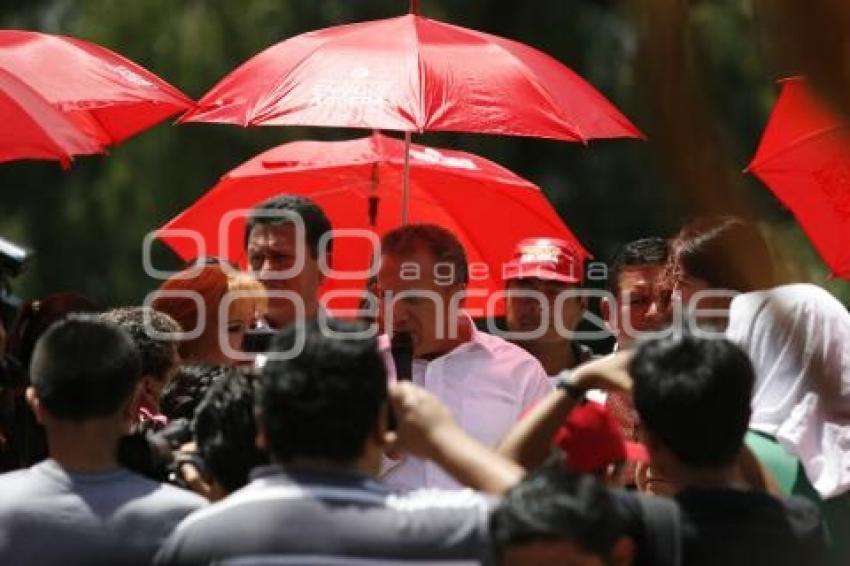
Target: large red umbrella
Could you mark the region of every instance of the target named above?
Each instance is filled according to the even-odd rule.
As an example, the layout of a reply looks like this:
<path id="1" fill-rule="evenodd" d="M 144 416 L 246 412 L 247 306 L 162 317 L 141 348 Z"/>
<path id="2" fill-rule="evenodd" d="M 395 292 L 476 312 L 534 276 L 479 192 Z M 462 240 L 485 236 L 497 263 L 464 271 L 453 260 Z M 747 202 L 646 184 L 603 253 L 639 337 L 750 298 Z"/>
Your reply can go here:
<path id="1" fill-rule="evenodd" d="M 401 17 L 332 27 L 295 36 L 269 48 L 244 63 L 214 86 L 181 121 L 231 123 L 245 126 L 268 125 L 302 125 L 365 128 L 404 131 L 406 143 L 410 144 L 410 132 L 448 131 L 530 136 L 582 142 L 595 138 L 642 137 L 640 131 L 592 86 L 557 60 L 529 46 L 500 37 L 428 19 L 413 13 Z M 416 1 L 411 2 L 412 13 L 416 8 Z"/>
<path id="2" fill-rule="evenodd" d="M 285 144 L 258 155 L 225 175 L 220 182 L 189 208 L 163 226 L 156 235 L 185 260 L 202 254 L 219 255 L 245 265 L 243 243 L 245 212 L 262 201 L 283 191 L 308 196 L 324 209 L 336 232 L 355 229 L 382 234 L 400 225 L 401 179 L 405 158 L 405 144 L 398 139 L 375 135 L 365 138 L 339 142 L 302 141 Z M 523 238 L 546 235 L 572 241 L 580 253 L 587 254 L 537 187 L 495 163 L 468 153 L 412 145 L 410 153 L 411 191 L 410 215 L 415 221 L 439 224 L 456 234 L 464 245 L 471 263 L 476 264 L 469 289 L 485 292 L 466 301 L 470 309 L 485 308 L 488 295 L 503 288 L 502 265 L 509 260 L 515 243 Z M 348 273 L 368 270 L 372 258 L 370 242 L 360 237 L 342 236 L 334 240 L 333 269 Z M 323 291 L 346 289 L 361 292 L 365 287 L 365 277 L 350 279 L 332 278 Z M 356 308 L 358 299 L 352 296 L 331 302 L 332 308 Z M 195 240 L 186 236 L 186 230 L 198 235 L 206 247 L 199 251 Z"/>
<path id="3" fill-rule="evenodd" d="M 783 204 L 791 210 L 834 275 L 850 280 L 850 130 L 847 123 L 826 107 L 808 87 L 805 80 L 798 77 L 783 81 L 781 94 L 772 113 L 755 156 L 747 169 L 765 183 Z"/>
<path id="4" fill-rule="evenodd" d="M 99 153 L 103 151 L 103 146 L 97 140 L 86 134 L 60 112 L 44 100 L 36 92 L 7 72 L 0 70 L 0 162 L 22 159 L 39 159 L 58 160 L 66 167 L 76 155 Z"/>
<path id="5" fill-rule="evenodd" d="M 0 30 L 0 69 L 24 83 L 101 145 L 115 144 L 177 113 L 192 107 L 193 102 L 178 90 L 137 64 L 103 47 L 75 38 L 18 30 Z"/>

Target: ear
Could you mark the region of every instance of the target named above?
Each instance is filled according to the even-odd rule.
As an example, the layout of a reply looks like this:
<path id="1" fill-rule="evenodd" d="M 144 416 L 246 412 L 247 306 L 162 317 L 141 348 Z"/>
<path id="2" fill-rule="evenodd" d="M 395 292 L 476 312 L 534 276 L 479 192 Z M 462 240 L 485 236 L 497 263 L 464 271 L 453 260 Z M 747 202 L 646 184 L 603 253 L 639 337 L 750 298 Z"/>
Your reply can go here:
<path id="1" fill-rule="evenodd" d="M 634 541 L 629 537 L 625 536 L 621 536 L 615 543 L 610 553 L 610 564 L 617 566 L 631 566 L 634 562 L 636 551 L 636 547 Z"/>
<path id="2" fill-rule="evenodd" d="M 615 333 L 616 327 L 616 323 L 615 319 L 616 315 L 616 310 L 609 297 L 602 297 L 600 300 L 600 313 L 604 321 L 607 328 L 610 332 Z"/>
<path id="3" fill-rule="evenodd" d="M 255 445 L 258 450 L 266 454 L 269 454 L 269 445 L 264 423 L 261 415 L 258 410 L 255 414 L 255 418 L 257 422 L 257 432 L 255 438 Z"/>
<path id="4" fill-rule="evenodd" d="M 320 266 L 317 260 L 317 280 L 320 285 L 324 283 L 326 279 L 326 275 L 324 271 Z M 328 268 L 331 269 L 333 268 L 333 253 L 330 251 L 326 251 L 325 254 L 326 262 L 325 262 Z"/>
<path id="5" fill-rule="evenodd" d="M 388 421 L 389 423 L 389 406 L 386 402 L 382 405 L 376 425 L 372 431 L 370 440 L 380 449 L 382 449 L 386 446 L 392 444 L 395 438 L 395 433 L 389 430 Z"/>
<path id="6" fill-rule="evenodd" d="M 36 421 L 40 424 L 44 425 L 44 411 L 39 398 L 35 390 L 32 386 L 28 386 L 25 392 L 26 401 L 35 415 Z"/>

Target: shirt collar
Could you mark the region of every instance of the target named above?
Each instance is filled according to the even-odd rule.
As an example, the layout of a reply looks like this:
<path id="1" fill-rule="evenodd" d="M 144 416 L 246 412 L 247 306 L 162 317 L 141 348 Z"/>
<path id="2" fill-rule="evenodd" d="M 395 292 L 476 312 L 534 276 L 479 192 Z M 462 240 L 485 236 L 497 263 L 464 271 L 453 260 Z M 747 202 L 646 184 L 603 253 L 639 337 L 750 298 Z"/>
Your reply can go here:
<path id="1" fill-rule="evenodd" d="M 376 492 L 389 493 L 388 488 L 373 478 L 357 472 L 345 470 L 335 471 L 322 470 L 322 471 L 299 468 L 284 467 L 279 464 L 269 464 L 256 467 L 250 473 L 250 482 L 277 483 L 304 485 L 312 485 L 333 486 L 345 488 L 360 489 Z"/>

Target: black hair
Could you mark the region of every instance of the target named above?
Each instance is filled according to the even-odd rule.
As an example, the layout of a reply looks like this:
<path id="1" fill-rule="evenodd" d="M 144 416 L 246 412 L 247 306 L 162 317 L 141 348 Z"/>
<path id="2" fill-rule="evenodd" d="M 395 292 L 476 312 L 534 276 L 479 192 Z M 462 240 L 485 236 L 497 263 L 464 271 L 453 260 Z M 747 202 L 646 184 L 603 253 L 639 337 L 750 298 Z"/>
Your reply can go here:
<path id="1" fill-rule="evenodd" d="M 737 346 L 725 339 L 708 339 L 685 335 L 650 341 L 641 345 L 630 362 L 629 371 L 634 380 L 633 395 L 636 408 L 643 426 L 660 440 L 684 464 L 697 468 L 711 468 L 731 463 L 739 454 L 748 425 L 751 411 L 750 404 L 755 377 L 752 365 L 746 354 Z"/>
<path id="2" fill-rule="evenodd" d="M 321 208 L 309 198 L 297 195 L 284 194 L 274 197 L 263 202 L 253 209 L 246 222 L 244 236 L 244 245 L 247 249 L 252 231 L 257 225 L 281 225 L 291 222 L 284 216 L 275 216 L 276 213 L 288 212 L 296 214 L 303 220 L 305 232 L 305 243 L 313 259 L 318 258 L 318 245 L 321 238 L 332 231 L 331 223 Z M 333 238 L 328 241 L 325 251 L 329 254 L 332 250 Z"/>
<path id="3" fill-rule="evenodd" d="M 748 292 L 772 287 L 775 283 L 774 268 L 768 244 L 755 223 L 731 216 L 697 218 L 686 224 L 671 242 L 666 276 L 671 283 L 681 270 L 689 276 L 704 280 L 710 288 Z"/>
<path id="4" fill-rule="evenodd" d="M 190 420 L 194 418 L 195 410 L 209 388 L 215 383 L 225 379 L 229 368 L 225 366 L 209 364 L 193 364 L 189 365 L 180 365 L 174 377 L 165 387 L 160 399 L 160 412 L 171 420 L 182 418 Z"/>
<path id="5" fill-rule="evenodd" d="M 431 224 L 409 224 L 392 230 L 384 235 L 381 242 L 381 250 L 383 254 L 399 257 L 406 256 L 421 248 L 426 249 L 433 257 L 436 262 L 450 263 L 454 269 L 454 282 L 464 285 L 469 281 L 467 256 L 461 243 L 451 232 L 442 227 Z"/>
<path id="6" fill-rule="evenodd" d="M 33 353 L 30 372 L 32 384 L 44 409 L 57 419 L 79 421 L 114 415 L 132 397 L 136 385 L 141 377 L 141 362 L 139 353 L 128 334 L 116 325 L 100 320 L 90 315 L 69 315 L 66 319 L 55 324 L 38 340 Z"/>
<path id="7" fill-rule="evenodd" d="M 534 542 L 566 540 L 575 544 L 586 552 L 607 558 L 618 539 L 629 533 L 629 525 L 610 492 L 593 476 L 575 474 L 565 469 L 559 460 L 551 460 L 509 490 L 490 517 L 490 530 L 497 557 L 509 546 L 526 544 Z"/>
<path id="8" fill-rule="evenodd" d="M 659 237 L 648 237 L 629 242 L 619 249 L 612 262 L 608 282 L 608 287 L 615 296 L 619 294 L 619 279 L 623 270 L 631 266 L 638 266 L 651 265 L 664 266 L 668 260 L 669 250 L 669 244 L 666 239 Z"/>
<path id="9" fill-rule="evenodd" d="M 374 337 L 363 337 L 368 326 L 328 318 L 323 323 L 330 332 L 326 335 L 317 321 L 300 322 L 285 329 L 273 339 L 269 352 L 290 352 L 303 338 L 303 345 L 293 358 L 286 360 L 271 360 L 264 366 L 259 393 L 258 408 L 270 453 L 283 463 L 298 457 L 314 457 L 343 464 L 351 463 L 362 455 L 367 438 L 374 432 L 387 397 L 387 382 L 386 369 Z"/>
<path id="10" fill-rule="evenodd" d="M 232 369 L 225 379 L 216 382 L 207 391 L 203 399 L 196 409 L 193 427 L 199 455 L 213 478 L 229 493 L 234 491 L 247 484 L 250 471 L 254 467 L 267 461 L 266 456 L 255 445 L 257 430 L 254 412 L 254 383 L 237 369 Z"/>
<path id="11" fill-rule="evenodd" d="M 161 381 L 165 379 L 168 372 L 173 368 L 178 348 L 177 336 L 183 331 L 180 326 L 171 316 L 148 307 L 124 307 L 110 310 L 98 315 L 98 319 L 116 324 L 128 333 L 138 349 L 141 357 L 142 369 L 142 376 L 151 376 Z M 165 339 L 156 337 L 156 334 L 171 334 L 175 338 Z"/>

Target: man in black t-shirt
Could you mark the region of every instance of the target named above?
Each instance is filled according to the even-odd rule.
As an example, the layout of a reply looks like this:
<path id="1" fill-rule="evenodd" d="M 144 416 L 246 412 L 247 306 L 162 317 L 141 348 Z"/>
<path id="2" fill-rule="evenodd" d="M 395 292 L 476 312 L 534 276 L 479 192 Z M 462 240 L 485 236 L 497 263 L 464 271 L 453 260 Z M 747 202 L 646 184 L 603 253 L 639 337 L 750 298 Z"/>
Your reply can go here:
<path id="1" fill-rule="evenodd" d="M 750 417 L 750 402 L 754 380 L 753 368 L 745 353 L 726 339 L 699 339 L 687 335 L 643 344 L 637 351 L 629 366 L 629 373 L 634 380 L 633 395 L 654 474 L 670 483 L 680 510 L 682 564 L 695 565 L 749 566 L 816 565 L 821 563 L 824 543 L 819 514 L 813 505 L 801 498 L 777 499 L 765 493 L 748 490 L 740 477 L 736 464 Z"/>

